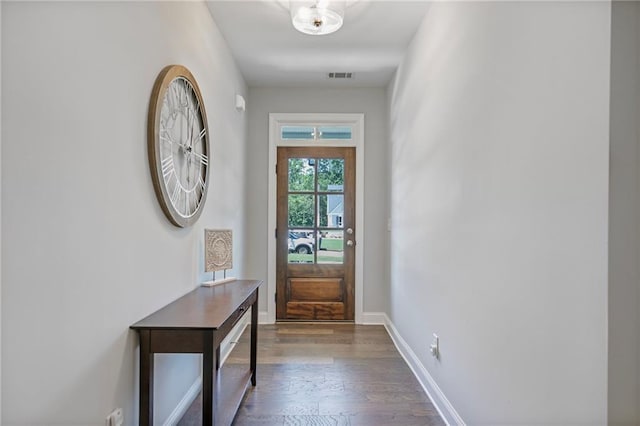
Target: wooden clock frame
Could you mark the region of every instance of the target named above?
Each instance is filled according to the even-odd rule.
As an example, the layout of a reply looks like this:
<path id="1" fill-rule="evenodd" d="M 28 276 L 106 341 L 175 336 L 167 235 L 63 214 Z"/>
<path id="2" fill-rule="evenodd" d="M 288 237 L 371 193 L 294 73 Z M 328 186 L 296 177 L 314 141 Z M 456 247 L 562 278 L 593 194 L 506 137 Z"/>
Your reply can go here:
<path id="1" fill-rule="evenodd" d="M 156 79 L 151 96 L 149 111 L 147 136 L 149 164 L 155 192 L 164 213 L 171 223 L 179 227 L 187 227 L 195 223 L 201 214 L 205 204 L 209 184 L 210 164 L 211 156 L 209 134 L 206 114 L 202 97 L 199 87 L 192 73 L 185 67 L 181 65 L 169 65 L 162 70 Z M 161 115 L 165 97 L 170 86 L 178 78 L 186 79 L 197 99 L 198 112 L 204 131 L 204 156 L 206 160 L 204 176 L 204 181 L 198 201 L 195 212 L 187 216 L 180 213 L 174 206 L 171 200 L 171 195 L 164 180 L 160 146 L 161 142 L 160 131 Z"/>

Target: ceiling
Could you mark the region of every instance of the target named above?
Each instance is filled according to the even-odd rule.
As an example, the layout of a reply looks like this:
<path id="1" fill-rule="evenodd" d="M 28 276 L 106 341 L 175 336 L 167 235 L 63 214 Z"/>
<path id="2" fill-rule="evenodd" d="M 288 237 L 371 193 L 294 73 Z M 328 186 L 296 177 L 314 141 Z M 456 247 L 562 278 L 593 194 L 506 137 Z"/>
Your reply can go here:
<path id="1" fill-rule="evenodd" d="M 390 80 L 421 23 L 429 3 L 423 0 L 404 1 L 398 0 L 348 0 L 343 27 L 335 33 L 322 36 L 311 36 L 300 33 L 294 29 L 291 23 L 287 0 L 211 0 L 206 3 L 212 15 L 227 42 L 248 85 L 252 87 L 362 87 L 385 86 Z M 329 72 L 352 72 L 354 78 L 337 80 L 327 78 Z"/>

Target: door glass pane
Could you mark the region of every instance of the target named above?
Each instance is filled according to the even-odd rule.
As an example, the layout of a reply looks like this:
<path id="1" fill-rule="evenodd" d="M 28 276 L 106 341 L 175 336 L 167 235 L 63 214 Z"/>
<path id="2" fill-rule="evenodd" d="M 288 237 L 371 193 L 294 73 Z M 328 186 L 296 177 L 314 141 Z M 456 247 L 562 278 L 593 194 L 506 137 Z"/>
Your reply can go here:
<path id="1" fill-rule="evenodd" d="M 316 244 L 316 242 L 313 231 L 294 229 L 289 229 L 288 234 L 288 263 L 314 263 L 314 255 Z"/>
<path id="2" fill-rule="evenodd" d="M 318 159 L 318 191 L 337 192 L 343 192 L 344 184 L 344 159 Z"/>
<path id="3" fill-rule="evenodd" d="M 281 138 L 284 140 L 300 140 L 315 139 L 315 128 L 308 126 L 283 126 L 281 129 Z"/>
<path id="4" fill-rule="evenodd" d="M 314 189 L 315 181 L 314 183 L 315 175 L 315 159 L 299 158 L 290 158 L 288 161 L 288 188 L 289 192 L 312 192 Z"/>
<path id="5" fill-rule="evenodd" d="M 317 254 L 317 264 L 342 264 L 344 259 L 344 232 L 331 230 L 332 231 L 320 231 L 319 242 L 318 244 L 319 250 Z"/>
<path id="6" fill-rule="evenodd" d="M 352 138 L 352 131 L 351 127 L 345 126 L 319 126 L 318 129 L 318 134 L 320 139 L 339 139 L 343 140 Z"/>
<path id="7" fill-rule="evenodd" d="M 290 194 L 288 197 L 288 223 L 289 227 L 314 227 L 314 201 L 315 195 L 302 195 Z"/>
<path id="8" fill-rule="evenodd" d="M 344 204 L 344 195 L 339 194 L 318 195 L 318 226 L 332 228 L 343 228 Z"/>

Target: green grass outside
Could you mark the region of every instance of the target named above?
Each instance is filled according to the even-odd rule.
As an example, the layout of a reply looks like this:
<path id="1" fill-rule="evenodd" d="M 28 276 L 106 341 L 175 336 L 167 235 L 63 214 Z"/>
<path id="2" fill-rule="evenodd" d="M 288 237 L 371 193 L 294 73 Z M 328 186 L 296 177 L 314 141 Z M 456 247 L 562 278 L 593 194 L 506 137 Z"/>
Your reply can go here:
<path id="1" fill-rule="evenodd" d="M 338 251 L 342 252 L 344 247 L 343 243 L 343 239 L 323 238 L 321 242 L 321 249 L 325 249 L 331 251 Z"/>

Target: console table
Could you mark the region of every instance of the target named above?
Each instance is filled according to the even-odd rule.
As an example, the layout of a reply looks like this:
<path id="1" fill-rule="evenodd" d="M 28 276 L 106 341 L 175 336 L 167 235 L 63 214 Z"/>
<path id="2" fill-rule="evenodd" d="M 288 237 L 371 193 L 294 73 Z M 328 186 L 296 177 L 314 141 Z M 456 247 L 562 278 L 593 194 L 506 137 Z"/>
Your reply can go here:
<path id="1" fill-rule="evenodd" d="M 198 353 L 203 355 L 202 402 L 202 417 L 203 425 L 222 425 L 226 426 L 231 424 L 250 381 L 254 387 L 256 382 L 257 328 L 258 306 L 258 289 L 263 281 L 249 280 L 239 280 L 212 287 L 200 287 L 187 294 L 138 322 L 130 327 L 138 332 L 140 340 L 140 405 L 139 426 L 153 426 L 153 398 L 154 354 L 159 353 Z M 251 340 L 249 369 L 225 371 L 227 367 L 219 368 L 220 344 L 249 308 L 251 308 Z"/>

